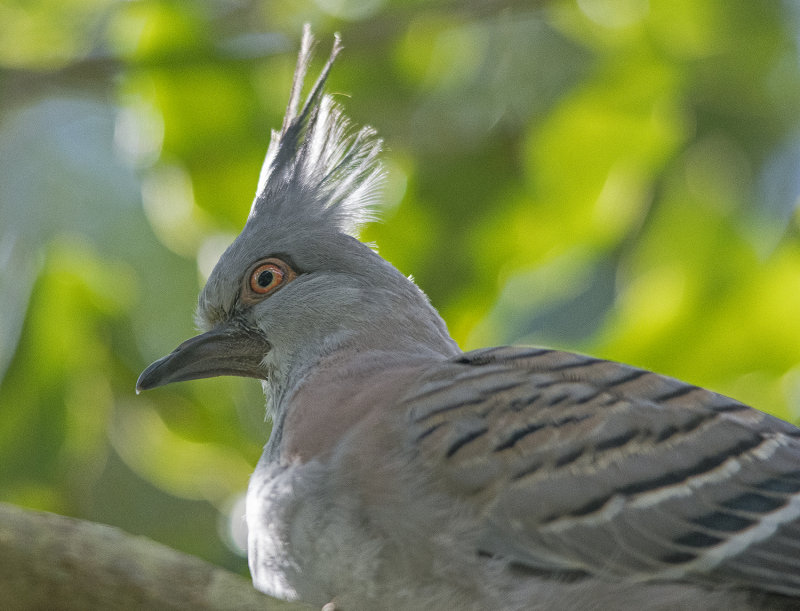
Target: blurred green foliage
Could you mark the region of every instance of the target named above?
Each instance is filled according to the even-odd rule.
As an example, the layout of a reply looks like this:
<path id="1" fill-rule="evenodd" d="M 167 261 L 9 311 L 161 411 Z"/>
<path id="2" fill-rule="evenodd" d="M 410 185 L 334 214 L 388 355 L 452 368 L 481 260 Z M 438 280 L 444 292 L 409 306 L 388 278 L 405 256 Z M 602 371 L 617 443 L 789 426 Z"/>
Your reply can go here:
<path id="1" fill-rule="evenodd" d="M 385 139 L 389 174 L 381 223 L 367 227 L 363 237 L 428 293 L 464 349 L 511 342 L 542 344 L 622 360 L 715 389 L 794 422 L 800 421 L 800 179 L 800 12 L 795 3 L 739 0 L 592 0 L 521 2 L 279 1 L 76 0 L 0 0 L 0 500 L 111 523 L 241 571 L 247 570 L 228 533 L 242 525 L 235 507 L 269 432 L 259 385 L 252 380 L 218 379 L 175 385 L 136 397 L 133 386 L 141 368 L 193 334 L 193 305 L 205 275 L 246 219 L 270 129 L 280 125 L 303 21 L 310 21 L 325 51 L 337 29 L 346 48 L 329 85 L 356 123 L 372 123 Z"/>

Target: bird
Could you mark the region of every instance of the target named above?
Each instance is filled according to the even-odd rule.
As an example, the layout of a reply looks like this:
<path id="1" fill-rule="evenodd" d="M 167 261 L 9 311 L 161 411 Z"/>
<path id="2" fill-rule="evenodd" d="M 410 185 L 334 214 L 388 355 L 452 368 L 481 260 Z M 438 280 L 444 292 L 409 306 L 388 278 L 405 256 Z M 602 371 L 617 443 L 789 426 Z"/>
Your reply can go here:
<path id="1" fill-rule="evenodd" d="M 380 139 L 372 128 L 354 126 L 324 87 L 342 45 L 336 34 L 330 56 L 306 96 L 301 95 L 315 41 L 306 25 L 282 127 L 272 133 L 253 203 L 242 231 L 220 257 L 199 296 L 195 320 L 203 331 L 145 369 L 137 381 L 137 392 L 180 381 L 227 375 L 260 379 L 273 426 L 247 490 L 248 561 L 255 588 L 273 596 L 346 611 L 365 609 L 800 609 L 800 428 L 718 393 L 632 366 L 550 348 L 508 345 L 462 352 L 423 290 L 357 237 L 360 226 L 373 220 L 384 175 Z"/>

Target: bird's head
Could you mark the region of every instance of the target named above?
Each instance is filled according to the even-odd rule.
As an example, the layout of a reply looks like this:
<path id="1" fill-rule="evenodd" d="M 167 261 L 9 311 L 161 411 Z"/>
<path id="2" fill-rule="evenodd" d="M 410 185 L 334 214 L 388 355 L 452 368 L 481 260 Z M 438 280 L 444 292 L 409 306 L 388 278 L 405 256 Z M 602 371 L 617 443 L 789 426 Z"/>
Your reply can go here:
<path id="1" fill-rule="evenodd" d="M 371 128 L 352 129 L 339 108 L 323 90 L 329 70 L 340 49 L 338 36 L 324 69 L 300 109 L 300 92 L 310 57 L 312 39 L 306 27 L 287 111 L 280 131 L 273 131 L 253 204 L 244 229 L 220 258 L 198 300 L 197 323 L 206 332 L 190 339 L 146 369 L 136 383 L 139 391 L 173 382 L 222 375 L 235 375 L 282 382 L 293 373 L 300 373 L 326 355 L 340 349 L 411 351 L 450 355 L 457 350 L 443 322 L 421 290 L 353 235 L 368 217 L 383 175 L 378 158 L 380 142 Z"/>

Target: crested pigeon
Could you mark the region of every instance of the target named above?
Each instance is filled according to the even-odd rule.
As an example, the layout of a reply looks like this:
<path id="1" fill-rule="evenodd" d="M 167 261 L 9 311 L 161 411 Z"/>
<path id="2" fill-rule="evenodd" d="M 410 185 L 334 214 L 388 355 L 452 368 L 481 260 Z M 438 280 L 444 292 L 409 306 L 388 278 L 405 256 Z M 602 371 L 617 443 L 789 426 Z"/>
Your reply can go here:
<path id="1" fill-rule="evenodd" d="M 312 38 L 306 26 L 285 118 L 280 131 L 273 131 L 252 207 L 242 232 L 220 258 L 200 295 L 196 320 L 205 331 L 146 368 L 137 382 L 137 391 L 179 381 L 224 375 L 260 378 L 273 421 L 272 431 L 249 485 L 246 503 L 249 563 L 255 587 L 276 597 L 345 609 L 703 609 L 800 608 L 800 428 L 711 391 L 631 366 L 557 350 L 506 346 L 462 352 L 421 289 L 353 235 L 368 218 L 382 178 L 379 141 L 371 127 L 353 128 L 323 87 L 341 46 L 337 35 L 330 56 L 302 106 L 301 90 L 311 55 Z"/>

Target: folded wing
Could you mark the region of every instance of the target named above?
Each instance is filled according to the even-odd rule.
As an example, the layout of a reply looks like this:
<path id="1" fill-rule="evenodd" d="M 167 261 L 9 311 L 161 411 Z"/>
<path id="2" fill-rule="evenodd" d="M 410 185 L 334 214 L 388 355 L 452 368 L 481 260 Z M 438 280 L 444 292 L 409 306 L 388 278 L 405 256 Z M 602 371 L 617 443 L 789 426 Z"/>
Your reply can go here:
<path id="1" fill-rule="evenodd" d="M 628 581 L 684 581 L 730 584 L 800 597 L 800 429 L 724 396 L 653 373 L 612 362 L 546 349 L 505 347 L 473 351 L 436 369 L 407 394 L 412 440 L 447 490 L 480 516 L 480 553 L 507 561 L 515 567 L 545 577 L 574 580 L 589 576 Z"/>

